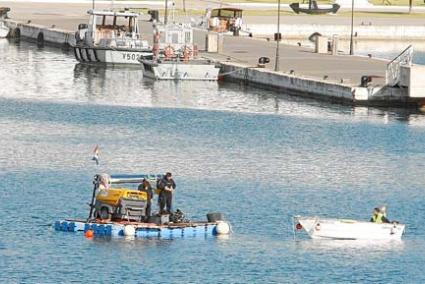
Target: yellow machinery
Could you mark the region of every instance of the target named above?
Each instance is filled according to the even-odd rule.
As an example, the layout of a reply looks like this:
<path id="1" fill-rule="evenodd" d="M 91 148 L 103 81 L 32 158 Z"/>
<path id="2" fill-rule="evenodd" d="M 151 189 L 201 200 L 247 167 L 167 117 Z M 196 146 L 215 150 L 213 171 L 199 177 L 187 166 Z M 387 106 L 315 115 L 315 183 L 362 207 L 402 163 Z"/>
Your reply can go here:
<path id="1" fill-rule="evenodd" d="M 94 177 L 93 183 L 94 185 L 89 219 L 116 220 L 120 220 L 143 221 L 146 217 L 147 192 L 137 190 L 137 187 L 145 179 L 156 183 L 156 180 L 162 177 L 162 175 L 115 175 L 110 176 L 106 174 L 99 174 Z M 129 185 L 125 187 L 122 185 Z"/>
<path id="2" fill-rule="evenodd" d="M 119 203 L 121 198 L 125 198 L 125 199 L 145 201 L 147 200 L 147 193 L 145 192 L 140 191 L 132 189 L 120 187 L 121 188 L 118 188 L 100 189 L 97 195 L 96 196 L 96 201 L 111 205 L 112 206 L 117 206 Z"/>

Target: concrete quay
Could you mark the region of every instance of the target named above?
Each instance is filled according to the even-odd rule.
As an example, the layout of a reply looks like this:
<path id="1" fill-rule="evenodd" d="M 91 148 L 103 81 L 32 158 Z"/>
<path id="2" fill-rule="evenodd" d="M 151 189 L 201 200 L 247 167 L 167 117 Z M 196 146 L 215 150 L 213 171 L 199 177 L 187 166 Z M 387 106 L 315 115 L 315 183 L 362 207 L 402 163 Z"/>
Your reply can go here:
<path id="1" fill-rule="evenodd" d="M 354 25 L 353 32 L 356 40 L 425 40 L 425 25 L 373 25 L 368 23 L 364 23 L 359 25 Z M 350 25 L 338 24 L 280 24 L 280 30 L 286 39 L 303 39 L 307 38 L 312 34 L 317 32 L 325 36 L 330 36 L 337 35 L 342 39 L 349 39 L 351 34 L 351 29 Z M 247 29 L 253 34 L 259 36 L 273 36 L 273 32 L 276 28 L 276 25 L 270 24 L 247 24 Z"/>
<path id="2" fill-rule="evenodd" d="M 417 66 L 413 68 L 398 68 L 398 73 L 402 69 L 404 73 L 397 77 L 403 77 L 403 84 L 388 84 L 388 60 L 377 59 L 365 57 L 342 55 L 319 54 L 308 48 L 281 44 L 280 53 L 279 72 L 273 71 L 276 43 L 260 39 L 228 36 L 224 36 L 223 45 L 218 53 L 202 52 L 202 56 L 207 57 L 222 65 L 223 79 L 249 85 L 273 89 L 286 92 L 295 95 L 312 97 L 316 99 L 362 105 L 387 106 L 401 106 L 406 107 L 423 105 L 425 98 L 424 88 L 419 84 L 415 82 L 414 94 L 409 86 L 412 82 L 411 78 L 419 78 L 425 74 L 424 66 Z M 86 8 L 68 17 L 64 14 L 46 16 L 40 20 L 35 19 L 30 22 L 7 20 L 7 25 L 13 29 L 12 34 L 40 42 L 40 33 L 43 42 L 58 45 L 72 45 L 74 40 L 74 31 L 69 26 L 76 28 L 79 23 L 87 21 L 86 10 L 91 7 Z M 206 31 L 197 30 L 194 38 L 201 50 L 205 47 Z M 150 23 L 143 21 L 141 25 L 146 39 L 151 40 L 152 36 Z M 271 62 L 263 68 L 257 66 L 259 57 L 269 57 Z M 361 76 L 370 76 L 373 80 L 366 85 L 361 86 Z M 52 22 L 57 25 L 52 28 Z"/>

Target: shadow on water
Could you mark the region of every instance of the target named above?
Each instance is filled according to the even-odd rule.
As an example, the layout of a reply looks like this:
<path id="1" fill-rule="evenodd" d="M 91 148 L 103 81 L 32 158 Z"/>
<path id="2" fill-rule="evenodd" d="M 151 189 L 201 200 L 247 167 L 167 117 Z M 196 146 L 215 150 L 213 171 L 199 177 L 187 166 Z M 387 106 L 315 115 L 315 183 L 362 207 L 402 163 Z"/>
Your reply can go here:
<path id="1" fill-rule="evenodd" d="M 385 241 L 379 241 L 345 240 L 316 240 L 308 239 L 306 240 L 299 240 L 295 241 L 296 248 L 297 250 L 312 251 L 318 251 L 326 253 L 326 251 L 339 251 L 339 253 L 344 254 L 348 257 L 355 256 L 362 257 L 362 251 L 367 249 L 369 253 L 372 252 L 379 254 L 397 251 L 402 251 L 405 246 L 404 241 L 400 240 Z"/>

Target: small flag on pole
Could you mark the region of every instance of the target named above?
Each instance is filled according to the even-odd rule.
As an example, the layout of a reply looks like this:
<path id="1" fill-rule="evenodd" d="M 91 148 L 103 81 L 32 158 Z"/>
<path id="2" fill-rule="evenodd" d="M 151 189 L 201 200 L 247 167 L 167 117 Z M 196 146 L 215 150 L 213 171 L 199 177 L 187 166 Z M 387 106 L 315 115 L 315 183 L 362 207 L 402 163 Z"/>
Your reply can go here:
<path id="1" fill-rule="evenodd" d="M 99 165 L 99 145 L 96 145 L 93 150 L 93 154 L 92 161 L 93 159 L 96 163 L 96 165 Z"/>

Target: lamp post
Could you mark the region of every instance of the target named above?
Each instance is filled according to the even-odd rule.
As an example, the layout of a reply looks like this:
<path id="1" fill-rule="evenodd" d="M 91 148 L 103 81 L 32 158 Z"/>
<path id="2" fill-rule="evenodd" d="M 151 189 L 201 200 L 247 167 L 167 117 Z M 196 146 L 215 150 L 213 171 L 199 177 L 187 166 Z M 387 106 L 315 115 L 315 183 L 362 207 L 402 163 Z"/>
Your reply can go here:
<path id="1" fill-rule="evenodd" d="M 276 48 L 275 65 L 274 71 L 279 71 L 280 59 L 279 57 L 280 39 L 280 6 L 281 0 L 278 0 L 278 10 L 277 25 Z"/>
<path id="2" fill-rule="evenodd" d="M 164 21 L 164 25 L 166 25 L 168 21 L 168 0 L 165 0 L 165 6 Z"/>
<path id="3" fill-rule="evenodd" d="M 352 4 L 351 17 L 351 28 L 350 45 L 350 55 L 353 55 L 354 54 L 353 45 L 353 33 L 354 17 L 354 0 L 352 0 Z"/>

